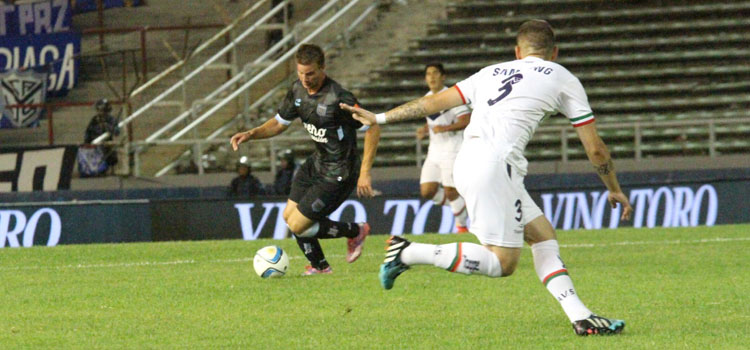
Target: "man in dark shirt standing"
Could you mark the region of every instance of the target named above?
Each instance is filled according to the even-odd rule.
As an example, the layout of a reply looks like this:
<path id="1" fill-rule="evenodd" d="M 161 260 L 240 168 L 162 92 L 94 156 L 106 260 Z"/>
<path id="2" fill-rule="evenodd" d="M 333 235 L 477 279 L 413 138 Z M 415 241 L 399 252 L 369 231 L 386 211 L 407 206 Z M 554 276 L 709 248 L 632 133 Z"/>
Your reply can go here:
<path id="1" fill-rule="evenodd" d="M 84 144 L 90 144 L 103 133 L 108 132 L 110 136 L 104 141 L 113 141 L 115 136 L 118 136 L 120 132 L 118 125 L 118 120 L 109 113 L 113 110 L 110 103 L 107 99 L 100 99 L 95 104 L 96 115 L 90 121 L 85 131 L 84 140 Z M 100 147 L 107 165 L 106 169 L 113 169 L 118 161 L 117 151 L 111 146 L 97 146 Z"/>
<path id="2" fill-rule="evenodd" d="M 237 170 L 238 176 L 231 181 L 229 188 L 229 195 L 232 197 L 252 198 L 258 195 L 266 194 L 261 183 L 258 178 L 252 175 L 252 169 L 249 158 L 246 156 L 242 156 L 237 163 Z"/>
<path id="3" fill-rule="evenodd" d="M 350 113 L 341 109 L 338 103 L 357 104 L 356 98 L 336 82 L 326 76 L 324 54 L 321 48 L 315 45 L 304 44 L 300 46 L 295 56 L 298 78 L 292 85 L 282 103 L 276 116 L 257 128 L 235 134 L 231 139 L 232 148 L 236 151 L 240 143 L 250 140 L 273 137 L 285 131 L 295 118 L 299 118 L 315 143 L 317 149 L 300 167 L 295 176 L 283 216 L 304 254 L 311 264 L 305 271 L 305 275 L 331 273 L 331 268 L 325 258 L 318 239 L 348 237 L 348 246 L 346 260 L 352 264 L 361 254 L 363 243 L 370 230 L 368 223 L 346 223 L 332 221 L 326 217 L 339 207 L 355 188 L 359 197 L 372 197 L 371 177 L 370 173 L 380 135 L 379 127 L 367 128 L 352 118 Z M 363 160 L 360 160 L 357 150 L 356 133 L 358 129 L 365 132 Z"/>

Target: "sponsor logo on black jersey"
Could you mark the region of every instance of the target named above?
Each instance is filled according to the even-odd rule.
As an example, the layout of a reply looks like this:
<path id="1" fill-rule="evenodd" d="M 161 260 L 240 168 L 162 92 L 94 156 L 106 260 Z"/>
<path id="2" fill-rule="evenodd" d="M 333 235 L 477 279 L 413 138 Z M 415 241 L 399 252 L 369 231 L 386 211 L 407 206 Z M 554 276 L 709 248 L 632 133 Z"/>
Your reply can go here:
<path id="1" fill-rule="evenodd" d="M 313 124 L 303 123 L 304 126 L 310 135 L 312 139 L 316 142 L 323 143 L 328 143 L 328 139 L 325 135 L 326 133 L 326 129 L 322 128 L 318 128 L 314 125 Z"/>

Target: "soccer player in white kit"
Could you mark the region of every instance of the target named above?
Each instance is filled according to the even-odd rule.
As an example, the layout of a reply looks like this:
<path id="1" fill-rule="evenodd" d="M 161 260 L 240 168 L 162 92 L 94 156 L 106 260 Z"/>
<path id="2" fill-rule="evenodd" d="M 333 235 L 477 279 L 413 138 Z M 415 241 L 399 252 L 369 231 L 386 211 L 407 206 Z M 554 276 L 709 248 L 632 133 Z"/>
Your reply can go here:
<path id="1" fill-rule="evenodd" d="M 391 289 L 396 277 L 412 265 L 425 264 L 464 274 L 481 274 L 492 277 L 510 276 L 516 268 L 524 239 L 530 245 L 537 275 L 548 290 L 558 300 L 578 335 L 621 333 L 625 324 L 622 320 L 609 319 L 593 314 L 578 297 L 567 269 L 562 260 L 553 227 L 529 196 L 523 185 L 527 164 L 522 152 L 539 124 L 544 118 L 561 112 L 575 128 L 589 159 L 609 192 L 608 199 L 613 208 L 620 211 L 622 220 L 630 219 L 632 208 L 619 185 L 608 149 L 597 133 L 595 119 L 580 81 L 562 66 L 553 62 L 558 52 L 551 27 L 546 21 L 532 20 L 522 23 L 517 36 L 516 60 L 486 67 L 453 87 L 438 94 L 421 98 L 377 115 L 363 109 L 341 105 L 354 113 L 353 117 L 367 125 L 414 119 L 463 104 L 470 104 L 473 108 L 472 119 L 464 134 L 464 141 L 455 163 L 454 174 L 458 191 L 465 198 L 472 226 L 471 230 L 482 244 L 460 243 L 437 245 L 415 243 L 396 236 L 389 238 L 386 256 L 380 270 L 381 283 L 385 289 Z"/>
<path id="2" fill-rule="evenodd" d="M 423 198 L 432 200 L 437 206 L 443 206 L 448 202 L 454 215 L 456 232 L 461 233 L 468 233 L 467 220 L 468 216 L 464 199 L 459 194 L 454 185 L 453 174 L 454 161 L 460 148 L 463 137 L 461 131 L 469 124 L 471 111 L 465 104 L 453 108 L 435 113 L 427 116 L 425 125 L 417 129 L 416 136 L 420 141 L 428 134 L 430 142 L 427 156 L 423 165 L 420 177 L 420 191 Z M 425 81 L 430 90 L 425 96 L 429 96 L 448 89 L 444 84 L 446 78 L 445 69 L 441 63 L 430 63 L 425 66 Z"/>

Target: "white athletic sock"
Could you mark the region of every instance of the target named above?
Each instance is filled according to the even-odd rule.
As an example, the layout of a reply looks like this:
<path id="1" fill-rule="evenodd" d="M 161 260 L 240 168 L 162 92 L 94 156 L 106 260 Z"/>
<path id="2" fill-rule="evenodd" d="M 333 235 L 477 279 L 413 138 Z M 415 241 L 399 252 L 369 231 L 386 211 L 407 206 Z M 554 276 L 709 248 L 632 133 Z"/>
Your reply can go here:
<path id="1" fill-rule="evenodd" d="M 496 256 L 489 249 L 477 244 L 464 242 L 438 245 L 415 243 L 413 242 L 401 252 L 400 260 L 407 265 L 431 265 L 451 271 L 466 274 L 476 273 L 492 277 L 500 277 L 502 274 L 502 268 Z"/>
<path id="2" fill-rule="evenodd" d="M 434 203 L 435 205 L 440 206 L 441 206 L 445 204 L 446 199 L 443 188 L 442 187 L 438 187 L 438 189 L 435 194 L 431 199 Z"/>
<path id="3" fill-rule="evenodd" d="M 566 268 L 559 254 L 559 246 L 557 240 L 548 240 L 546 241 L 534 244 L 531 248 L 534 261 L 535 269 L 539 278 L 549 291 L 559 302 L 571 322 L 587 318 L 593 313 L 581 302 L 574 288 L 572 280 L 569 276 Z"/>
<path id="4" fill-rule="evenodd" d="M 436 245 L 411 242 L 401 253 L 400 260 L 405 264 L 410 266 L 413 265 L 433 265 L 435 260 L 434 253 Z"/>
<path id="5" fill-rule="evenodd" d="M 467 216 L 468 216 L 464 199 L 460 195 L 456 199 L 450 202 L 450 205 L 455 218 L 456 226 L 461 226 L 466 227 L 466 220 Z"/>

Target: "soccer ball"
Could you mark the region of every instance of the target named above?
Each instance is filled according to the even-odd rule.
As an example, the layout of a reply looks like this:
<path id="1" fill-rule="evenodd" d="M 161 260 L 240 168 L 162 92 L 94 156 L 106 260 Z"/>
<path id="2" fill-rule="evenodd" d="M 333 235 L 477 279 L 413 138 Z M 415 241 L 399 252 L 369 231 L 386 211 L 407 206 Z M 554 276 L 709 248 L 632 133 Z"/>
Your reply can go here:
<path id="1" fill-rule="evenodd" d="M 283 276 L 289 268 L 289 256 L 278 246 L 266 246 L 257 251 L 253 260 L 255 272 L 262 278 L 277 277 Z"/>

